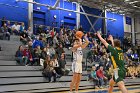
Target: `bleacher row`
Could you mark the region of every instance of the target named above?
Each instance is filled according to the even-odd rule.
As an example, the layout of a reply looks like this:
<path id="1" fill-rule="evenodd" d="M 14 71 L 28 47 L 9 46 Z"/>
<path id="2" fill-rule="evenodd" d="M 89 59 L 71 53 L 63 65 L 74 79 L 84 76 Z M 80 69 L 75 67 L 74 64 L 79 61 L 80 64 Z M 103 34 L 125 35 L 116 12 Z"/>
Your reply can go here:
<path id="1" fill-rule="evenodd" d="M 48 81 L 44 76 L 43 78 L 42 71 L 43 67 L 39 66 L 21 66 L 17 65 L 16 61 L 14 61 L 14 56 L 16 51 L 21 43 L 20 44 L 19 37 L 17 36 L 11 36 L 11 40 L 10 41 L 0 40 L 0 43 L 2 47 L 2 51 L 0 51 L 0 92 L 4 92 L 24 93 L 38 92 L 39 93 L 43 92 L 48 93 L 56 91 L 62 91 L 69 90 L 69 86 L 72 76 L 72 72 L 71 72 L 66 76 L 62 76 L 61 78 L 57 78 L 57 82 L 53 83 L 47 83 Z M 80 89 L 84 89 L 93 88 L 95 83 L 87 81 L 87 71 L 83 71 L 82 77 L 80 85 Z M 130 85 L 133 83 L 134 84 L 140 84 L 139 78 L 134 80 L 127 80 L 127 84 Z M 67 62 L 67 68 L 71 68 L 71 62 L 69 59 Z M 65 54 L 70 55 L 71 53 L 71 52 L 67 50 Z"/>

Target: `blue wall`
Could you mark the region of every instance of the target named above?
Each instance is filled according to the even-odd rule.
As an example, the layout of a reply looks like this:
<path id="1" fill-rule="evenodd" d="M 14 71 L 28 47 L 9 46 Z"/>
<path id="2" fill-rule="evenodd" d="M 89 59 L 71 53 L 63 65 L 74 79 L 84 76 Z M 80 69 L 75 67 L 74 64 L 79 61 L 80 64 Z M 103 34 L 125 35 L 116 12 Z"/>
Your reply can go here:
<path id="1" fill-rule="evenodd" d="M 43 11 L 45 14 L 44 13 L 45 17 L 45 21 L 44 19 L 45 23 L 43 21 L 42 23 L 40 22 L 39 24 L 43 24 L 48 26 L 52 26 L 52 22 L 57 22 L 57 24 L 58 22 L 57 27 L 61 27 L 59 26 L 63 23 L 61 21 L 63 20 L 65 23 L 74 24 L 76 25 L 76 13 L 70 12 L 65 11 L 61 10 L 48 10 L 48 8 L 43 6 L 35 5 L 34 6 L 34 10 L 37 10 L 37 7 L 40 7 L 40 10 L 37 11 Z M 76 10 L 76 4 L 72 4 L 72 3 L 64 1 L 66 2 L 63 2 L 63 0 L 60 0 L 60 7 L 63 8 L 67 9 Z M 35 0 L 36 2 L 44 4 L 52 5 L 52 6 L 54 5 L 56 0 Z M 55 15 L 58 17 L 54 20 L 53 16 Z M 71 26 L 71 30 L 73 27 L 75 26 Z M 69 14 L 71 13 L 71 17 Z M 33 23 L 36 24 L 36 22 Z"/>
<path id="2" fill-rule="evenodd" d="M 108 30 L 110 34 L 116 37 L 120 37 L 123 38 L 124 36 L 124 25 L 123 16 L 121 15 L 109 12 L 108 11 L 106 17 L 111 18 L 113 18 L 117 20 L 115 21 L 107 20 L 107 32 Z"/>
<path id="3" fill-rule="evenodd" d="M 0 20 L 3 16 L 4 18 L 5 16 L 6 20 L 10 20 L 14 21 L 23 22 L 27 25 L 28 21 L 28 12 L 27 7 L 28 9 L 28 4 L 27 3 L 19 2 L 17 4 L 16 0 L 0 0 Z"/>
<path id="4" fill-rule="evenodd" d="M 85 15 L 80 15 L 80 26 L 81 24 L 84 30 L 84 31 L 88 32 L 86 31 L 90 31 L 91 26 L 88 21 Z M 97 19 L 99 18 L 89 16 L 90 21 L 91 19 L 92 24 L 97 20 L 98 20 L 94 27 L 96 31 L 97 31 L 103 28 L 102 23 L 103 22 L 101 18 Z M 83 5 L 83 9 L 84 9 L 86 13 L 97 15 L 99 16 L 99 14 L 100 16 L 102 11 L 98 9 L 91 8 L 84 6 Z M 91 32 L 94 32 L 92 29 Z M 79 11 L 84 12 L 82 10 Z"/>

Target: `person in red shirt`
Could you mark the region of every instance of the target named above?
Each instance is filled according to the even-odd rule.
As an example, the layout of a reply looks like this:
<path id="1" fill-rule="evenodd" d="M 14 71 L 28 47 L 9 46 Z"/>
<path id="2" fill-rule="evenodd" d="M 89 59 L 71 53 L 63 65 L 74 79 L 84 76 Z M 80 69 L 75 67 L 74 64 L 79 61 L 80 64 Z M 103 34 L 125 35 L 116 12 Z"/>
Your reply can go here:
<path id="1" fill-rule="evenodd" d="M 100 88 L 103 88 L 103 83 L 105 82 L 106 85 L 107 81 L 106 83 L 107 79 L 108 78 L 104 76 L 103 67 L 104 66 L 100 66 L 100 67 L 96 72 L 98 79 L 99 77 Z"/>
<path id="2" fill-rule="evenodd" d="M 32 62 L 33 61 L 31 52 L 30 51 L 27 44 L 26 46 L 25 44 L 25 48 L 23 52 L 23 56 L 25 60 L 25 65 L 27 66 L 29 62 Z"/>

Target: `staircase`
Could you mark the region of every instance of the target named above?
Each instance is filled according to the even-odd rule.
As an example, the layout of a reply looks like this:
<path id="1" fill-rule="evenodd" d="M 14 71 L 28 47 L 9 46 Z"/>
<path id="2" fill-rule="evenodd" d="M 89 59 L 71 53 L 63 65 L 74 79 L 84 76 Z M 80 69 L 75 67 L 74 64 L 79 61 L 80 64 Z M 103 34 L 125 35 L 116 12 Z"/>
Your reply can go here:
<path id="1" fill-rule="evenodd" d="M 72 72 L 69 73 L 69 75 L 65 76 L 60 77 L 62 78 L 57 79 L 57 82 L 53 83 L 48 83 L 47 84 L 48 80 L 42 76 L 42 71 L 40 70 L 44 68 L 41 66 L 21 66 L 16 63 L 14 56 L 16 52 L 16 51 L 21 44 L 18 36 L 11 36 L 11 40 L 10 41 L 4 40 L 0 40 L 0 44 L 2 48 L 2 51 L 0 51 L 0 92 L 14 92 L 21 93 L 19 92 L 25 93 L 36 92 L 40 93 L 41 92 L 60 91 L 69 90 L 69 86 L 72 76 Z M 87 72 L 85 71 L 83 71 L 83 75 L 81 81 L 80 88 L 82 89 L 87 88 L 91 88 L 93 84 L 87 81 L 86 80 L 86 76 Z M 71 65 L 72 63 L 70 57 L 71 59 L 71 52 L 66 49 L 67 57 L 67 68 L 71 69 Z"/>
<path id="2" fill-rule="evenodd" d="M 72 72 L 69 73 L 69 75 L 65 76 L 60 77 L 62 78 L 57 79 L 57 82 L 53 83 L 48 83 L 47 84 L 48 80 L 42 76 L 42 72 L 41 69 L 44 69 L 40 66 L 22 66 L 18 65 L 14 59 L 14 57 L 15 53 L 18 48 L 19 45 L 21 45 L 20 41 L 18 36 L 11 36 L 11 40 L 9 41 L 4 40 L 0 40 L 0 44 L 2 48 L 2 51 L 0 51 L 0 92 L 13 93 L 29 93 L 33 92 L 40 93 L 42 92 L 47 93 L 59 91 L 64 91 L 69 90 L 69 86 L 71 81 L 72 76 Z M 93 88 L 93 82 L 91 82 L 87 81 L 87 76 L 86 78 L 87 72 L 86 70 L 85 72 L 83 68 L 83 72 L 81 81 L 80 85 L 80 89 L 86 89 Z M 70 69 L 72 63 L 70 57 L 71 59 L 71 51 L 65 49 L 66 53 L 67 67 L 68 68 Z M 132 84 L 139 83 L 140 85 L 139 79 L 134 79 L 136 80 L 130 80 L 126 81 L 128 85 L 134 83 Z M 83 65 L 84 67 L 84 62 Z M 85 59 L 84 60 L 85 62 Z"/>

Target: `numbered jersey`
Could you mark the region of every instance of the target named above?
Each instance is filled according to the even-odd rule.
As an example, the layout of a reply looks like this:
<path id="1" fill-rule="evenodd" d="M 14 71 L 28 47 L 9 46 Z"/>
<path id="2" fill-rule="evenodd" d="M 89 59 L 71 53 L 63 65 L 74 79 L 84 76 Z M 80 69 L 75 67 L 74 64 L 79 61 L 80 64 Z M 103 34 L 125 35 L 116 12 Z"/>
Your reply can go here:
<path id="1" fill-rule="evenodd" d="M 74 57 L 73 62 L 79 63 L 82 63 L 83 55 L 82 48 L 80 47 L 78 48 L 77 49 L 73 54 L 73 59 Z"/>
<path id="2" fill-rule="evenodd" d="M 115 48 L 110 45 L 109 44 L 108 49 L 111 53 L 111 57 L 113 65 L 115 69 L 118 68 L 124 70 L 125 68 L 124 57 L 123 52 L 121 48 Z"/>

